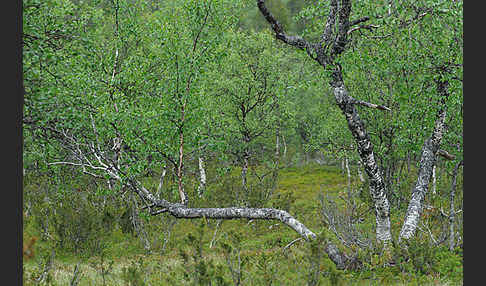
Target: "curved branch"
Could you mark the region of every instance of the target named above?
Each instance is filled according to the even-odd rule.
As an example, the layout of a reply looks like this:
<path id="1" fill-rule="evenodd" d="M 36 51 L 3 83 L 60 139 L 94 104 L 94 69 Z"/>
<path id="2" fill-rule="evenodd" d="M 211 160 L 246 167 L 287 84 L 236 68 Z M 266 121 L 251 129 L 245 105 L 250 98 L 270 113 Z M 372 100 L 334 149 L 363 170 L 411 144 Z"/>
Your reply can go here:
<path id="1" fill-rule="evenodd" d="M 260 11 L 267 21 L 271 26 L 276 35 L 276 38 L 288 44 L 303 50 L 309 49 L 313 46 L 300 36 L 290 36 L 285 33 L 282 26 L 271 13 L 265 5 L 265 0 L 257 0 L 257 4 Z"/>
<path id="2" fill-rule="evenodd" d="M 238 207 L 216 208 L 190 208 L 183 204 L 179 203 L 172 203 L 163 199 L 157 199 L 145 188 L 139 182 L 131 180 L 130 187 L 144 199 L 152 203 L 146 207 L 152 210 L 151 215 L 155 215 L 167 212 L 176 218 L 183 219 L 208 218 L 213 219 L 250 219 L 273 220 L 278 220 L 287 225 L 307 240 L 313 240 L 318 237 L 303 224 L 292 216 L 287 212 L 282 210 L 271 208 L 242 208 Z M 327 243 L 325 249 L 326 252 L 330 258 L 336 265 L 338 269 L 345 269 L 346 256 L 340 252 L 338 248 L 333 243 Z M 153 210 L 155 208 L 162 208 L 159 210 Z"/>

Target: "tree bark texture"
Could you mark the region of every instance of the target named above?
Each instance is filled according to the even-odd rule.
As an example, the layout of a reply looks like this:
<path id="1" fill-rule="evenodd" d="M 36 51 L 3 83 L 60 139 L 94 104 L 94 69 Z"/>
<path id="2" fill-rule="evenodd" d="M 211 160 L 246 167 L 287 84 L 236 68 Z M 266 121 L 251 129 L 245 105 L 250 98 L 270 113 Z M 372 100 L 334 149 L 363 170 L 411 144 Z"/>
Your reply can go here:
<path id="1" fill-rule="evenodd" d="M 447 87 L 448 86 L 447 82 L 437 81 L 437 87 L 438 91 L 441 96 L 441 106 L 438 112 L 438 117 L 436 120 L 435 127 L 431 137 L 426 140 L 422 148 L 422 153 L 420 161 L 419 173 L 416 183 L 412 192 L 412 196 L 409 203 L 404 223 L 400 232 L 399 239 L 399 243 L 403 239 L 409 239 L 414 235 L 419 221 L 423 206 L 423 202 L 431 180 L 433 170 L 443 134 L 445 126 L 444 126 L 446 114 L 446 105 L 445 103 L 448 96 Z"/>
<path id="2" fill-rule="evenodd" d="M 342 75 L 340 69 L 336 69 L 334 73 L 333 80 L 331 84 L 334 90 L 334 95 L 337 103 L 345 116 L 350 130 L 357 144 L 358 152 L 364 167 L 365 171 L 369 178 L 370 193 L 374 203 L 376 219 L 376 230 L 377 238 L 381 241 L 386 242 L 391 240 L 391 236 L 389 212 L 389 202 L 386 195 L 384 180 L 375 158 L 371 141 L 363 123 L 358 114 L 352 99 L 348 94 L 346 89 L 342 80 Z"/>

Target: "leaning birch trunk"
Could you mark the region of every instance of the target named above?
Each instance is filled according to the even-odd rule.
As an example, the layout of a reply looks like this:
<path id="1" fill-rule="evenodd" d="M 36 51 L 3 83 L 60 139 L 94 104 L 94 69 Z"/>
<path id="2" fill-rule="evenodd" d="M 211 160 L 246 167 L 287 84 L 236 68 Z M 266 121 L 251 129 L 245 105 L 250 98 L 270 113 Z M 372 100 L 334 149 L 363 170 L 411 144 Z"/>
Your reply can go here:
<path id="1" fill-rule="evenodd" d="M 206 218 L 207 219 L 251 219 L 274 220 L 278 220 L 285 224 L 291 228 L 304 238 L 308 240 L 317 238 L 317 236 L 303 224 L 292 216 L 287 212 L 282 210 L 271 208 L 242 208 L 238 207 L 216 208 L 189 208 L 185 205 L 180 203 L 172 203 L 162 199 L 156 199 L 140 182 L 131 180 L 128 186 L 145 201 L 150 204 L 145 207 L 150 209 L 151 215 L 156 215 L 167 212 L 175 218 L 184 219 Z M 329 257 L 336 265 L 338 269 L 344 269 L 347 257 L 340 253 L 337 247 L 331 243 L 328 243 L 325 250 Z M 160 208 L 160 210 L 155 209 Z"/>
<path id="2" fill-rule="evenodd" d="M 375 158 L 373 150 L 373 146 L 364 125 L 357 112 L 355 105 L 349 96 L 342 80 L 341 69 L 335 69 L 333 76 L 333 80 L 331 84 L 333 88 L 336 101 L 346 118 L 348 127 L 357 143 L 357 147 L 360 158 L 363 163 L 365 171 L 369 178 L 369 188 L 375 209 L 376 221 L 376 231 L 377 239 L 385 243 L 391 241 L 391 230 L 389 212 L 389 202 L 386 196 L 384 180 Z"/>
<path id="3" fill-rule="evenodd" d="M 454 229 L 455 209 L 454 204 L 456 185 L 456 180 L 459 167 L 463 164 L 463 161 L 459 161 L 461 162 L 457 163 L 454 169 L 453 174 L 451 189 L 450 198 L 450 211 L 449 220 L 450 226 L 449 247 L 450 252 L 454 249 L 455 243 Z"/>
<path id="4" fill-rule="evenodd" d="M 431 180 L 432 172 L 440 145 L 444 130 L 444 125 L 446 114 L 446 99 L 448 96 L 447 88 L 448 84 L 447 82 L 438 82 L 438 91 L 441 97 L 441 106 L 438 112 L 438 116 L 433 133 L 425 142 L 422 148 L 422 153 L 421 157 L 418 177 L 414 189 L 412 190 L 412 194 L 405 217 L 405 220 L 399 236 L 399 243 L 404 239 L 409 239 L 414 235 L 419 221 L 423 206 L 423 202 L 429 185 Z"/>
<path id="5" fill-rule="evenodd" d="M 309 56 L 315 60 L 324 68 L 334 67 L 331 83 L 330 82 L 337 104 L 345 116 L 348 124 L 348 127 L 356 141 L 359 155 L 364 164 L 365 170 L 369 178 L 370 187 L 370 191 L 374 204 L 377 224 L 376 229 L 377 239 L 387 244 L 391 239 L 389 211 L 389 203 L 386 195 L 383 177 L 375 159 L 373 151 L 373 147 L 363 122 L 360 118 L 356 109 L 356 104 L 371 108 L 375 108 L 381 110 L 391 110 L 387 107 L 354 99 L 348 94 L 343 81 L 341 66 L 335 62 L 336 57 L 344 51 L 348 42 L 347 36 L 351 25 L 349 19 L 351 12 L 352 2 L 349 0 L 343 0 L 339 2 L 335 0 L 330 1 L 329 15 L 328 15 L 324 29 L 319 41 L 315 43 L 309 42 L 299 36 L 291 36 L 286 34 L 283 27 L 272 14 L 265 4 L 265 0 L 257 0 L 257 5 L 260 11 L 275 33 L 276 38 L 290 45 L 302 50 L 306 51 Z"/>
<path id="6" fill-rule="evenodd" d="M 201 155 L 198 159 L 199 165 L 200 179 L 200 183 L 198 187 L 198 193 L 199 197 L 203 197 L 202 196 L 205 191 L 206 185 L 206 174 L 204 166 L 204 160 L 202 156 Z"/>

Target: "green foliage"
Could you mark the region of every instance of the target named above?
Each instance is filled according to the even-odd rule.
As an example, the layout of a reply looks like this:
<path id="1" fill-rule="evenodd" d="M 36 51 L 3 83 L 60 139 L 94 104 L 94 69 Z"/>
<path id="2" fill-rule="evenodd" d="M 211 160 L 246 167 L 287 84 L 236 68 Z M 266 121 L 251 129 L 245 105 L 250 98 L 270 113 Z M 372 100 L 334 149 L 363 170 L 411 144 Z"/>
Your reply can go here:
<path id="1" fill-rule="evenodd" d="M 430 231 L 391 252 L 396 266 L 387 266 L 391 259 L 378 244 L 368 248 L 346 247 L 322 224 L 317 201 L 320 192 L 335 198 L 338 212 L 357 220 L 354 228 L 373 239 L 375 221 L 367 182 L 357 184 L 353 174 L 360 168 L 353 138 L 326 82 L 329 75 L 304 53 L 278 42 L 253 1 L 222 0 L 130 1 L 23 0 L 24 153 L 24 237 L 41 237 L 35 245 L 36 256 L 24 262 L 24 282 L 68 285 L 73 271 L 57 264 L 49 267 L 54 249 L 60 262 L 89 264 L 80 284 L 102 284 L 157 285 L 273 285 L 306 285 L 364 283 L 385 285 L 451 281 L 460 283 L 462 276 L 462 247 L 451 252 L 441 246 L 431 246 L 427 235 L 443 241 L 448 224 L 437 210 L 449 204 L 450 172 L 456 162 L 437 161 L 437 195 L 425 197 L 428 208 L 422 219 Z M 368 24 L 379 28 L 349 31 L 349 49 L 339 56 L 347 89 L 354 98 L 391 107 L 391 113 L 357 107 L 370 136 L 392 203 L 391 227 L 399 229 L 416 176 L 420 148 L 432 130 L 440 100 L 435 84 L 436 80 L 449 80 L 446 129 L 441 147 L 462 160 L 463 106 L 462 79 L 463 66 L 462 1 L 427 1 L 409 3 L 393 1 L 354 1 L 351 20 L 369 15 Z M 140 181 L 150 192 L 157 189 L 161 166 L 167 166 L 167 176 L 160 196 L 170 201 L 178 200 L 176 169 L 182 163 L 183 181 L 193 207 L 249 206 L 278 208 L 286 211 L 322 235 L 312 243 L 297 242 L 283 250 L 295 237 L 293 230 L 275 221 L 231 221 L 218 228 L 206 220 L 180 221 L 176 227 L 165 215 L 154 217 L 143 211 L 139 214 L 154 252 L 144 254 L 132 223 L 133 207 L 127 203 L 130 180 Z M 265 2 L 289 35 L 297 34 L 312 42 L 318 40 L 326 23 L 330 2 L 278 0 Z M 329 240 L 359 260 L 358 270 L 338 271 L 322 249 Z M 334 164 L 347 157 L 352 171 L 352 192 L 357 192 L 355 209 L 337 198 L 346 187 L 346 177 Z M 198 183 L 198 155 L 207 158 L 207 191 L 201 199 L 195 194 Z M 455 206 L 461 208 L 463 174 L 459 174 Z M 242 186 L 242 166 L 248 158 L 247 186 Z M 454 223 L 462 240 L 462 212 Z M 182 146 L 183 162 L 178 162 Z M 320 165 L 310 164 L 317 158 Z"/>

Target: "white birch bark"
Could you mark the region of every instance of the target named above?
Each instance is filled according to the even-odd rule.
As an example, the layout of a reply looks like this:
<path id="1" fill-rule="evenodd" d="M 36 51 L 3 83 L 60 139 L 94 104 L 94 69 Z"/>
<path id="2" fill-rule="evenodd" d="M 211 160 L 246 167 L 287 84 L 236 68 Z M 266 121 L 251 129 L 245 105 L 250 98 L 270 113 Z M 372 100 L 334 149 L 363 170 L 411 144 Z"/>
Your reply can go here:
<path id="1" fill-rule="evenodd" d="M 434 164 L 432 171 L 432 192 L 435 196 L 436 192 L 436 165 Z"/>
<path id="2" fill-rule="evenodd" d="M 158 199 L 160 199 L 161 193 L 163 186 L 166 173 L 167 169 L 167 167 L 168 166 L 164 165 L 163 168 L 159 181 L 158 188 L 157 186 L 157 191 L 156 195 Z"/>
<path id="3" fill-rule="evenodd" d="M 201 155 L 198 159 L 200 176 L 200 183 L 198 187 L 198 193 L 199 197 L 202 197 L 206 187 L 206 174 L 204 164 L 204 160 L 202 156 Z"/>
<path id="4" fill-rule="evenodd" d="M 287 147 L 285 137 L 286 136 L 282 135 L 282 140 L 284 148 L 283 152 L 283 156 L 285 159 L 287 152 Z"/>
<path id="5" fill-rule="evenodd" d="M 348 196 L 348 200 L 352 201 L 351 200 L 351 196 L 352 198 L 351 191 L 351 178 L 349 164 L 348 159 L 349 158 L 345 157 L 345 166 L 347 173 L 347 178 Z"/>
<path id="6" fill-rule="evenodd" d="M 418 177 L 414 188 L 412 191 L 412 196 L 409 203 L 404 223 L 400 232 L 399 241 L 400 242 L 404 239 L 409 239 L 414 235 L 422 212 L 423 202 L 431 180 L 433 167 L 435 164 L 437 153 L 439 149 L 444 130 L 444 125 L 446 114 L 446 108 L 445 101 L 448 96 L 447 87 L 448 86 L 447 82 L 438 82 L 438 91 L 442 98 L 442 103 L 438 113 L 438 117 L 435 123 L 435 127 L 432 135 L 425 142 L 422 148 L 422 153 L 421 157 Z"/>
<path id="7" fill-rule="evenodd" d="M 336 101 L 346 117 L 348 124 L 350 130 L 357 143 L 357 149 L 364 166 L 366 172 L 370 180 L 370 192 L 375 207 L 376 223 L 376 231 L 377 239 L 385 243 L 391 241 L 391 233 L 389 211 L 389 202 L 386 196 L 384 180 L 375 158 L 372 145 L 363 123 L 358 114 L 355 105 L 351 102 L 343 83 L 340 70 L 337 70 L 332 84 L 334 88 L 334 93 Z"/>

